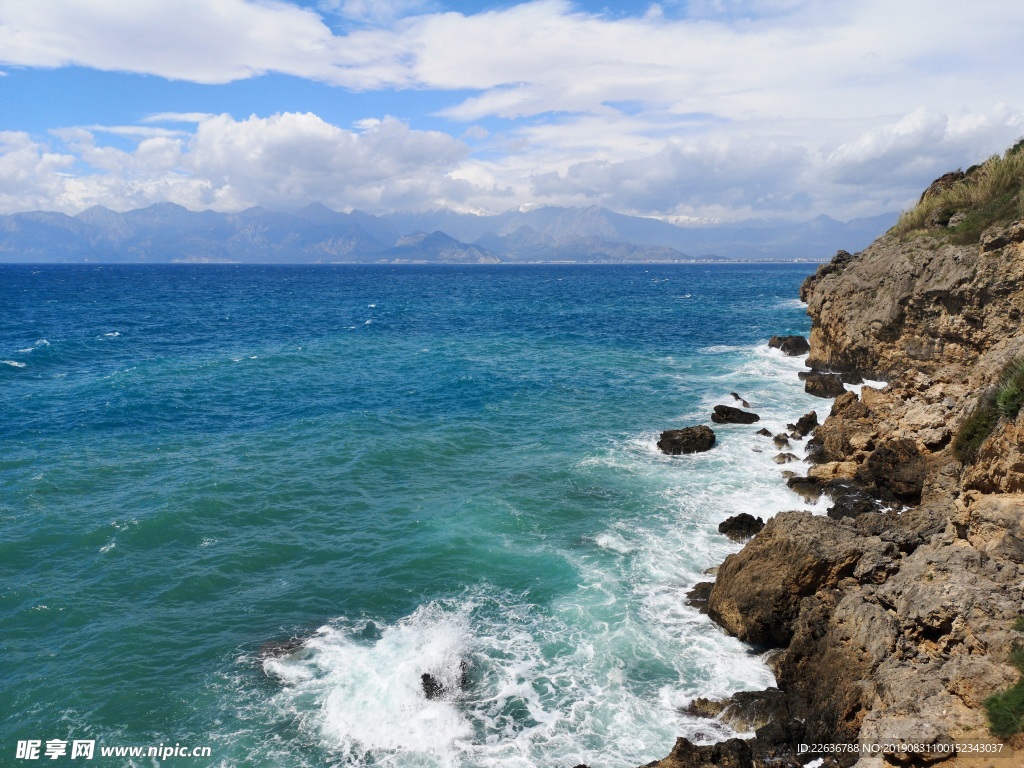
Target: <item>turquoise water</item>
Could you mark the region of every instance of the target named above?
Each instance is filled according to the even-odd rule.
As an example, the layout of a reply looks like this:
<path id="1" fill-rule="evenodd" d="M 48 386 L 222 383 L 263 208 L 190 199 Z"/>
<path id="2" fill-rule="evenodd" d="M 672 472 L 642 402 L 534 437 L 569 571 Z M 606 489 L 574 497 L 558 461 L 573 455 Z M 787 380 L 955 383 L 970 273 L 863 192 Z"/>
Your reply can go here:
<path id="1" fill-rule="evenodd" d="M 822 401 L 802 394 L 794 362 L 764 347 L 772 333 L 807 332 L 808 322 L 795 290 L 812 265 L 470 267 L 0 266 L 0 523 L 1 765 L 13 764 L 17 739 L 95 739 L 98 745 L 209 744 L 213 759 L 166 762 L 231 766 L 633 766 L 665 755 L 677 734 L 710 740 L 729 733 L 678 712 L 691 698 L 769 686 L 773 679 L 761 659 L 684 604 L 685 592 L 736 546 L 717 533 L 717 522 L 742 510 L 766 516 L 802 504 L 781 484 L 770 444 L 745 426 L 718 427 L 719 445 L 707 455 L 667 458 L 654 448 L 659 430 L 707 421 L 711 406 L 738 391 L 774 432 Z M 442 699 L 426 700 L 419 680 L 427 672 L 449 688 Z M 260 648 L 293 637 L 306 641 L 290 655 L 268 655 Z"/>

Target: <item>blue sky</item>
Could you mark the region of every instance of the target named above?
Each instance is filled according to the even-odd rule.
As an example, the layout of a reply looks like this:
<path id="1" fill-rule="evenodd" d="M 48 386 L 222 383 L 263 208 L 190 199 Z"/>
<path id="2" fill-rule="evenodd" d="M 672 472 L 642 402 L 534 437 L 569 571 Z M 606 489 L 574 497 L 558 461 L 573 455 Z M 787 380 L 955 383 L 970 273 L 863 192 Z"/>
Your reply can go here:
<path id="1" fill-rule="evenodd" d="M 286 210 L 317 201 L 339 210 L 455 209 L 490 212 L 526 205 L 597 205 L 682 223 L 758 216 L 804 219 L 824 212 L 844 219 L 903 208 L 937 175 L 1003 150 L 1024 133 L 1024 4 L 911 0 L 694 0 L 690 2 L 451 2 L 428 0 L 0 0 L 0 212 L 41 209 L 76 213 L 98 203 L 120 211 L 167 200 L 194 209 L 238 210 L 257 205 Z"/>

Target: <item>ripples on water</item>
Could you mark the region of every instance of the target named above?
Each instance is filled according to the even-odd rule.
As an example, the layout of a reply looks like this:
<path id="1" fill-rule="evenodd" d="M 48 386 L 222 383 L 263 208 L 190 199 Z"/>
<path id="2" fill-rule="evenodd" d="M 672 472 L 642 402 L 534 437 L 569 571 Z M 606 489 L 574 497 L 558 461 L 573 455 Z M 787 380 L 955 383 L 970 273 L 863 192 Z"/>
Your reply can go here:
<path id="1" fill-rule="evenodd" d="M 6 418 L 0 492 L 0 617 L 10 672 L 0 683 L 6 734 L 18 738 L 98 738 L 102 744 L 210 743 L 218 765 L 315 766 L 329 764 L 421 766 L 637 765 L 665 755 L 678 734 L 705 741 L 729 735 L 723 726 L 680 714 L 688 700 L 772 684 L 763 661 L 685 604 L 685 592 L 736 546 L 717 533 L 718 522 L 743 510 L 764 517 L 802 504 L 781 484 L 771 442 L 752 434 L 760 425 L 776 431 L 822 401 L 804 395 L 794 373 L 801 366 L 763 345 L 772 333 L 806 332 L 807 320 L 794 297 L 806 265 L 688 265 L 639 267 L 0 267 L 0 400 Z M 716 427 L 720 442 L 710 454 L 666 458 L 654 446 L 660 429 L 702 422 L 736 390 L 763 416 L 759 425 Z M 261 655 L 265 642 L 305 638 L 291 654 Z M 429 701 L 420 683 L 427 672 L 449 692 Z"/>

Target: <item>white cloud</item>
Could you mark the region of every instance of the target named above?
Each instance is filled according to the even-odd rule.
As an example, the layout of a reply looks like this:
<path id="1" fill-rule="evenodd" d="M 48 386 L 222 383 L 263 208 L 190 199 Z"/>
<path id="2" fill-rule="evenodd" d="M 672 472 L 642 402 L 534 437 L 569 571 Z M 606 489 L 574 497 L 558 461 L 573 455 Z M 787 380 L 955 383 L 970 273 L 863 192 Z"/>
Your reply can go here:
<path id="1" fill-rule="evenodd" d="M 406 124 L 392 118 L 380 119 L 357 133 L 330 124 L 313 114 L 287 113 L 238 121 L 227 115 L 206 117 L 191 135 L 134 136 L 140 139 L 130 151 L 97 143 L 94 132 L 81 127 L 53 132 L 66 150 L 60 154 L 20 133 L 0 134 L 0 208 L 7 212 L 40 208 L 76 212 L 96 203 L 120 210 L 168 200 L 194 209 L 240 210 L 251 206 L 294 207 L 317 201 L 338 209 L 357 207 L 381 210 L 461 201 L 472 185 L 448 175 L 465 157 L 469 148 L 445 133 L 413 130 Z"/>
<path id="2" fill-rule="evenodd" d="M 163 193 L 184 204 L 230 208 L 318 199 L 336 207 L 421 207 L 445 201 L 495 207 L 532 202 L 604 204 L 631 212 L 717 216 L 747 212 L 872 213 L 903 204 L 935 175 L 1004 148 L 1024 131 L 1024 49 L 1016 40 L 1024 23 L 1024 4 L 979 3 L 966 14 L 954 0 L 863 0 L 691 0 L 680 18 L 678 2 L 646 5 L 634 17 L 592 13 L 563 0 L 539 0 L 470 14 L 432 11 L 426 0 L 323 0 L 316 11 L 276 0 L 141 0 L 128 4 L 99 0 L 0 1 L 0 63 L 48 67 L 72 64 L 216 84 L 276 71 L 353 89 L 430 90 L 455 93 L 438 116 L 457 123 L 450 132 L 472 142 L 473 152 L 451 135 L 412 130 L 399 120 L 368 118 L 346 131 L 307 114 L 240 120 L 200 113 L 157 113 L 143 119 L 146 126 L 105 128 L 139 143 L 129 152 L 62 132 L 70 157 L 95 169 L 62 186 L 76 192 L 52 203 L 70 209 L 90 196 L 127 205 Z M 154 125 L 166 123 L 189 127 L 185 134 Z"/>

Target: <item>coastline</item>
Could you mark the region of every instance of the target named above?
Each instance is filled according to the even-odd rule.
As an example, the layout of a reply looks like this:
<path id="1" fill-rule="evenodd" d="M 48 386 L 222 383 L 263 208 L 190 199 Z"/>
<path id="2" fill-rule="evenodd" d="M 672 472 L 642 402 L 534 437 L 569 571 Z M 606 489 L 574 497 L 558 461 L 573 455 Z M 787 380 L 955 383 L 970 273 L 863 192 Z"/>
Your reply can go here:
<path id="1" fill-rule="evenodd" d="M 724 559 L 706 596 L 709 616 L 729 634 L 767 651 L 780 688 L 721 701 L 695 700 L 689 711 L 722 720 L 755 737 L 698 746 L 680 737 L 669 756 L 645 768 L 814 765 L 868 768 L 897 764 L 963 766 L 1016 765 L 1024 746 L 1023 734 L 993 734 L 985 705 L 1019 679 L 1009 656 L 1024 638 L 1019 617 L 1024 611 L 1024 470 L 1022 417 L 1000 419 L 972 456 L 965 459 L 958 434 L 1024 349 L 1017 325 L 1024 302 L 1024 241 L 1019 224 L 987 230 L 979 244 L 954 245 L 884 236 L 858 255 L 841 252 L 804 282 L 800 292 L 812 319 L 808 367 L 849 380 L 885 380 L 885 387 L 865 383 L 859 396 L 847 390 L 828 400 L 832 408 L 807 445 L 813 464 L 806 478 L 790 478 L 789 487 L 833 500 L 827 516 L 798 511 L 778 514 L 738 552 Z"/>

